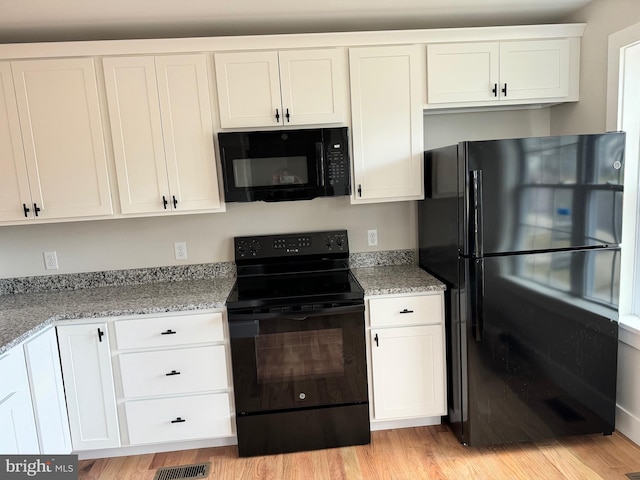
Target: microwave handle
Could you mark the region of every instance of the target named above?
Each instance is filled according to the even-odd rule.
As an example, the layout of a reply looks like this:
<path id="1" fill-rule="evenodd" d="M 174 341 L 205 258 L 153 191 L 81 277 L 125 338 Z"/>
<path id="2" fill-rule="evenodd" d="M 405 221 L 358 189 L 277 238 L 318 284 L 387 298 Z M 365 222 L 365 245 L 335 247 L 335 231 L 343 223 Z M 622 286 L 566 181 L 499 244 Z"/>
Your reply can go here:
<path id="1" fill-rule="evenodd" d="M 326 174 L 325 169 L 324 148 L 324 144 L 321 142 L 316 142 L 316 156 L 318 161 L 319 169 L 318 176 L 319 174 L 319 179 L 318 183 L 321 187 L 325 187 L 325 182 Z"/>

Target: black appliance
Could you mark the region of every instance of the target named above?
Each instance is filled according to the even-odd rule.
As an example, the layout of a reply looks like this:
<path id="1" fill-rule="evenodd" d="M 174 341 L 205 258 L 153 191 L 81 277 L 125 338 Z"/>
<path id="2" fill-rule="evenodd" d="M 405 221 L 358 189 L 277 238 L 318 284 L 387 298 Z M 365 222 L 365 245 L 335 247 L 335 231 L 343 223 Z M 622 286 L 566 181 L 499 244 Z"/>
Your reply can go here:
<path id="1" fill-rule="evenodd" d="M 466 142 L 425 152 L 425 199 L 418 204 L 419 265 L 447 284 L 446 307 L 448 386 L 448 421 L 461 442 L 474 446 L 530 441 L 560 436 L 602 432 L 609 435 L 614 430 L 618 334 L 617 315 L 623 183 L 624 133 L 599 134 Z"/>
<path id="2" fill-rule="evenodd" d="M 318 197 L 342 196 L 351 194 L 349 153 L 347 127 L 297 130 L 219 133 L 218 138 L 222 165 L 226 202 L 309 200 Z"/>
<path id="3" fill-rule="evenodd" d="M 234 244 L 237 280 L 227 300 L 239 455 L 244 457 L 370 443 L 370 434 L 364 324 L 364 291 L 348 268 L 349 253 L 347 231 L 337 231 L 242 237 L 235 237 Z"/>

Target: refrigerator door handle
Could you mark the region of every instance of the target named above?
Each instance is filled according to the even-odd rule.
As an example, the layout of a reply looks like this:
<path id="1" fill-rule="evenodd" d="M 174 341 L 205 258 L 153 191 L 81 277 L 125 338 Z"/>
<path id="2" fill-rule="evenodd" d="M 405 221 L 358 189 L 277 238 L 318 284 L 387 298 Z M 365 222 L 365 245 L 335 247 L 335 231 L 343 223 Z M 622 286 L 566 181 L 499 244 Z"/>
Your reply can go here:
<path id="1" fill-rule="evenodd" d="M 483 231 L 482 188 L 483 184 L 482 175 L 482 170 L 474 170 L 470 172 L 471 174 L 471 217 L 472 219 L 470 235 L 470 243 L 473 249 L 471 255 L 475 257 L 481 257 L 483 254 Z"/>
<path id="2" fill-rule="evenodd" d="M 484 341 L 483 307 L 484 291 L 484 259 L 476 259 L 474 262 L 474 270 L 472 294 L 472 332 L 476 342 Z"/>

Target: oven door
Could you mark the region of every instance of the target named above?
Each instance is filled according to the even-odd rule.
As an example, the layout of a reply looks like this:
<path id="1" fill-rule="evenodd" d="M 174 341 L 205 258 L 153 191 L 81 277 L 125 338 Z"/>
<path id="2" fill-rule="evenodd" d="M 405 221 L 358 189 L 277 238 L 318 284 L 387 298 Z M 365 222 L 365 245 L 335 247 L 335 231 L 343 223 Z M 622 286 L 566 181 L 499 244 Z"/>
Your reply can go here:
<path id="1" fill-rule="evenodd" d="M 229 323 L 236 412 L 240 415 L 260 412 L 322 406 L 351 404 L 367 402 L 367 384 L 364 323 L 364 305 L 358 305 L 311 312 L 297 316 L 281 314 L 249 314 L 235 315 L 229 312 Z"/>
<path id="2" fill-rule="evenodd" d="M 325 185 L 323 167 L 323 149 L 322 130 L 318 129 L 303 130 L 220 133 L 218 137 L 221 154 L 226 202 L 263 200 L 270 201 L 308 199 L 324 195 Z"/>

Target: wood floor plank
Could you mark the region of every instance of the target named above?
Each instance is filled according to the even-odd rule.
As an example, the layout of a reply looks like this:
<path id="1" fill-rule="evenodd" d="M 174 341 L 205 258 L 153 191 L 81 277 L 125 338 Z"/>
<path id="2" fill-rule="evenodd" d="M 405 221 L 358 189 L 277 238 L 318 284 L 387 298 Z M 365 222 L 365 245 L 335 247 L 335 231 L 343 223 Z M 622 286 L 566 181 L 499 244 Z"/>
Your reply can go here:
<path id="1" fill-rule="evenodd" d="M 79 480 L 151 480 L 158 468 L 211 461 L 210 480 L 455 480 L 468 478 L 475 480 L 565 480 L 569 479 L 592 480 L 626 480 L 624 473 L 640 472 L 640 447 L 616 431 L 612 436 L 592 435 L 559 439 L 542 442 L 481 448 L 472 448 L 461 445 L 445 425 L 372 432 L 372 442 L 368 445 L 238 459 L 236 446 L 188 450 L 155 454 L 79 461 Z"/>

